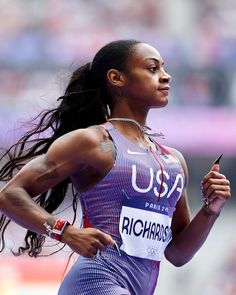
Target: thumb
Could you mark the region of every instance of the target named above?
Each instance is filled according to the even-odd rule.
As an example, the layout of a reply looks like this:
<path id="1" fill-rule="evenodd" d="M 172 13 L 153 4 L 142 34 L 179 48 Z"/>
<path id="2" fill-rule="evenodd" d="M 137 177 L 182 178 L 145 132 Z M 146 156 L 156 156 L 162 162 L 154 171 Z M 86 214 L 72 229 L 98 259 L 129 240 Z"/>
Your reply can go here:
<path id="1" fill-rule="evenodd" d="M 220 171 L 220 167 L 219 164 L 213 164 L 211 168 L 211 171 L 214 171 L 219 172 Z"/>
<path id="2" fill-rule="evenodd" d="M 212 171 L 220 172 L 218 171 L 220 170 L 219 163 L 223 155 L 222 153 L 213 163 L 211 168 L 211 172 Z"/>

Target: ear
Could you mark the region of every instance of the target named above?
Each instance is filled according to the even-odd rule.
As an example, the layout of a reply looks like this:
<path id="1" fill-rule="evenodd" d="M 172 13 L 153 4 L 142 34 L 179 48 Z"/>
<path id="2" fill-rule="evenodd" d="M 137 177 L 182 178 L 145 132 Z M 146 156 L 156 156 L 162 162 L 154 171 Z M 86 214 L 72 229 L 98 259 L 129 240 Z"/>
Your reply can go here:
<path id="1" fill-rule="evenodd" d="M 121 72 L 115 69 L 110 69 L 107 73 L 107 78 L 110 84 L 114 86 L 118 86 L 120 87 L 124 86 L 125 79 L 124 78 L 124 74 Z"/>

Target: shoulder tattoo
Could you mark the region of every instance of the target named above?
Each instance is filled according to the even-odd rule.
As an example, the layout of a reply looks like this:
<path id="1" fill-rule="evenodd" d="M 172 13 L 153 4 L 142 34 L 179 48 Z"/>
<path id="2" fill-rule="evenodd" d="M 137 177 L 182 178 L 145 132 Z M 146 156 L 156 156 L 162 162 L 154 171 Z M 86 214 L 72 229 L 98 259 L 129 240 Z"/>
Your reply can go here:
<path id="1" fill-rule="evenodd" d="M 99 148 L 102 153 L 111 153 L 114 160 L 115 158 L 116 160 L 116 149 L 114 144 L 109 135 L 105 135 L 104 132 L 104 128 L 100 126 L 93 126 L 93 128 L 95 128 L 100 131 L 100 133 L 102 137 L 99 142 Z"/>
<path id="2" fill-rule="evenodd" d="M 107 136 L 103 135 L 103 137 L 100 141 L 99 144 L 99 148 L 102 153 L 109 153 L 111 152 L 113 158 L 115 159 L 116 157 L 116 150 L 114 144 L 111 139 Z"/>

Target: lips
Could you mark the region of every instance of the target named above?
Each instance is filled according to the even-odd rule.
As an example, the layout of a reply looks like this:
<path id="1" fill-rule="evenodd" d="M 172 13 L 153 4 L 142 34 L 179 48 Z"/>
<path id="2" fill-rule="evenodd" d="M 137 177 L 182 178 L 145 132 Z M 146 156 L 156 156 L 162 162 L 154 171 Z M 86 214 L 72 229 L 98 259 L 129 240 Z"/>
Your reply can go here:
<path id="1" fill-rule="evenodd" d="M 169 91 L 170 87 L 169 86 L 165 86 L 167 87 L 158 88 L 159 91 Z"/>
<path id="2" fill-rule="evenodd" d="M 158 88 L 158 91 L 162 93 L 167 96 L 168 96 L 170 87 L 169 86 L 165 86 L 167 87 Z"/>

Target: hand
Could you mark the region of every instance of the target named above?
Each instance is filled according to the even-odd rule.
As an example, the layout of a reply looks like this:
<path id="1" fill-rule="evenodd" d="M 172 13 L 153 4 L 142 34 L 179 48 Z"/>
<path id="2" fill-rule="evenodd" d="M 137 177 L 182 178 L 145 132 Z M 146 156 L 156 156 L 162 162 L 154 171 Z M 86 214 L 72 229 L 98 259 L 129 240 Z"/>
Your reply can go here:
<path id="1" fill-rule="evenodd" d="M 67 226 L 63 233 L 62 238 L 62 242 L 66 243 L 72 250 L 80 255 L 81 255 L 88 258 L 93 258 L 97 255 L 98 250 L 105 251 L 107 246 L 110 245 L 115 245 L 115 241 L 111 238 L 111 236 L 97 229 L 91 228 L 77 228 L 73 226 L 69 225 L 70 226 Z"/>
<path id="2" fill-rule="evenodd" d="M 204 198 L 208 199 L 209 203 L 208 208 L 215 214 L 219 214 L 221 211 L 226 201 L 229 199 L 230 195 L 230 182 L 226 178 L 224 175 L 219 173 L 219 164 L 213 164 L 213 165 L 209 173 L 204 177 L 202 185 L 202 191 L 204 195 Z"/>

